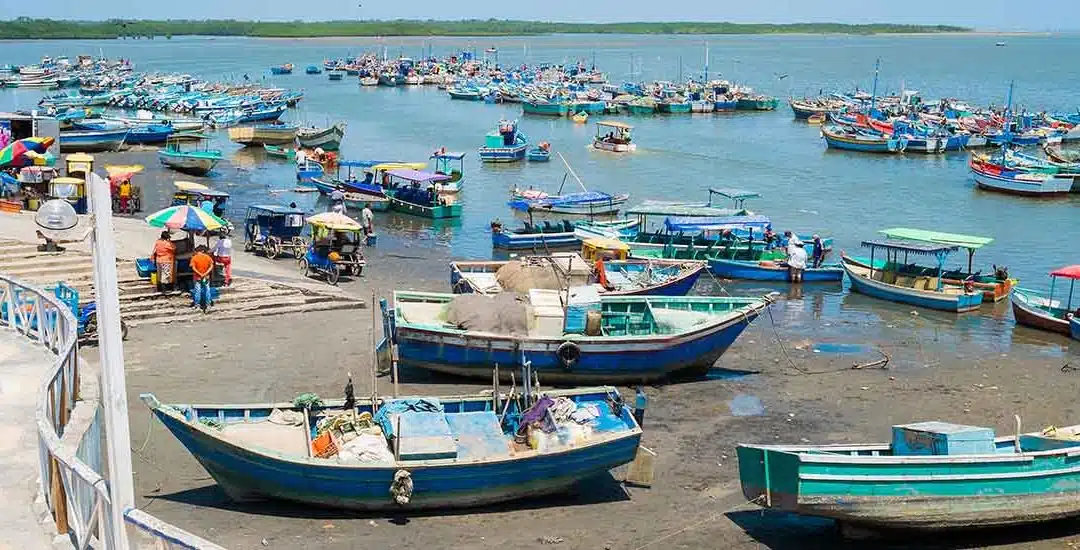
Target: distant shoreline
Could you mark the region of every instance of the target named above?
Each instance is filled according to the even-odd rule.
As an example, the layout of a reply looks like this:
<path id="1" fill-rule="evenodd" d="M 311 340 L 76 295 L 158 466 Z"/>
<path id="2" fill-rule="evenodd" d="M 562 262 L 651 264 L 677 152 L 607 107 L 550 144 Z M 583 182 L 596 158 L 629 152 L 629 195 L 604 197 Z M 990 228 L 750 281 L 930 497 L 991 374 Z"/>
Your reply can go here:
<path id="1" fill-rule="evenodd" d="M 558 34 L 692 35 L 846 34 L 851 35 L 968 33 L 977 31 L 971 28 L 945 25 L 859 24 L 825 23 L 753 24 L 717 22 L 665 22 L 573 23 L 503 20 L 426 21 L 414 20 L 398 20 L 279 22 L 216 20 L 131 20 L 81 21 L 19 18 L 0 22 L 0 39 L 112 39 L 126 37 L 221 36 L 295 39 L 308 38 L 441 37 L 487 37 L 532 36 Z"/>

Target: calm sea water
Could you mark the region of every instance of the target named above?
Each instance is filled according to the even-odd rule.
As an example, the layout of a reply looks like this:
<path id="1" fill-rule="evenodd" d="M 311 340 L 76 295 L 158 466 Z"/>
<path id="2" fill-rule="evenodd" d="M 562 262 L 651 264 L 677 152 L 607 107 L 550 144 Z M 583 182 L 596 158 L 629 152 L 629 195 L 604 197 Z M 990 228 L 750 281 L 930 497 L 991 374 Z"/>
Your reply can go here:
<path id="1" fill-rule="evenodd" d="M 781 97 L 835 89 L 870 88 L 875 59 L 881 59 L 880 91 L 918 89 L 925 98 L 958 97 L 976 104 L 1003 103 L 1010 79 L 1016 81 L 1015 102 L 1033 109 L 1070 112 L 1078 108 L 1076 59 L 1080 56 L 1080 35 L 1035 36 L 559 36 L 539 37 L 291 40 L 183 38 L 148 41 L 48 41 L 6 42 L 0 45 L 0 63 L 33 63 L 45 55 L 89 54 L 131 58 L 139 71 L 187 72 L 208 79 L 240 80 L 244 75 L 271 85 L 304 89 L 307 96 L 290 118 L 316 123 L 345 119 L 349 125 L 343 148 L 344 158 L 422 160 L 438 147 L 468 152 L 463 218 L 437 227 L 422 219 L 379 215 L 380 247 L 433 258 L 429 269 L 445 274 L 444 258 L 482 258 L 491 256 L 489 221 L 513 217 L 505 203 L 507 189 L 515 185 L 557 190 L 566 171 L 561 162 L 484 167 L 473 153 L 499 119 L 520 117 L 520 106 L 452 101 L 435 87 L 360 88 L 354 78 L 339 82 L 302 74 L 304 65 L 370 51 L 418 57 L 429 51 L 439 56 L 496 45 L 500 63 L 594 61 L 613 81 L 701 77 L 709 42 L 709 77 L 721 76 Z M 1032 200 L 978 191 L 966 173 L 966 154 L 938 156 L 873 156 L 826 151 L 817 128 L 794 122 L 786 106 L 776 112 L 619 118 L 634 124 L 640 149 L 633 155 L 612 156 L 587 148 L 594 127 L 560 119 L 521 117 L 521 129 L 535 141 L 550 141 L 590 189 L 632 193 L 631 202 L 644 199 L 705 200 L 709 186 L 748 188 L 765 195 L 750 206 L 771 216 L 775 227 L 834 236 L 838 248 L 858 253 L 859 242 L 884 227 L 907 226 L 992 236 L 996 242 L 978 253 L 975 260 L 987 272 L 991 263 L 1008 265 L 1023 287 L 1047 287 L 1046 272 L 1058 265 L 1080 262 L 1080 196 L 1054 200 Z M 884 338 L 885 323 L 904 323 L 946 345 L 965 342 L 1007 349 L 1016 340 L 1059 343 L 1054 337 L 1014 328 L 1005 307 L 961 317 L 928 313 L 916 322 L 906 317 L 909 309 L 846 293 L 838 285 L 791 296 L 776 315 L 791 317 L 802 330 L 822 338 L 844 338 L 852 326 L 864 327 L 862 338 Z M 269 192 L 294 188 L 292 167 L 229 143 L 222 134 L 217 143 L 232 162 L 222 166 L 212 182 L 234 194 L 234 211 L 254 202 L 296 202 L 312 209 L 321 208 L 313 195 Z M 40 92 L 0 91 L 0 109 L 27 108 L 37 102 Z M 167 204 L 170 189 L 162 177 L 156 189 L 149 189 L 150 207 Z M 294 75 L 269 77 L 268 66 L 290 62 L 298 67 Z M 737 284 L 728 291 L 751 292 L 773 290 Z M 958 266 L 966 261 L 958 255 L 950 263 Z"/>

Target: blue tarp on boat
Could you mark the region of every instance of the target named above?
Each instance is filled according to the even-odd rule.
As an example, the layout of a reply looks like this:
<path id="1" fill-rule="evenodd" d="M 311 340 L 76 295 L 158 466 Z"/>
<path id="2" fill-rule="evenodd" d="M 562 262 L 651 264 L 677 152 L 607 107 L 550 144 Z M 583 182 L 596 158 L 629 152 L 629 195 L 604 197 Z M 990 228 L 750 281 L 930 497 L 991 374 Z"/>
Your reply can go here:
<path id="1" fill-rule="evenodd" d="M 666 217 L 664 224 L 667 231 L 672 232 L 691 232 L 728 229 L 759 229 L 763 230 L 771 227 L 771 220 L 767 216 L 759 215 L 747 215 L 743 216 L 709 217 Z"/>

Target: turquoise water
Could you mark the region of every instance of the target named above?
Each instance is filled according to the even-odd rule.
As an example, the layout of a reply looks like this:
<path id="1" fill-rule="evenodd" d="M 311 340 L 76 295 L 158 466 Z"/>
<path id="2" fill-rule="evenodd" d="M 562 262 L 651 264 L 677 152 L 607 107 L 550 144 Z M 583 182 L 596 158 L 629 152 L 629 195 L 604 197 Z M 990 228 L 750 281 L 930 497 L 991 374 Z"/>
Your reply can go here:
<path id="1" fill-rule="evenodd" d="M 878 156 L 826 151 L 817 128 L 794 122 L 786 105 L 776 112 L 616 118 L 635 124 L 638 152 L 617 156 L 588 149 L 594 127 L 560 119 L 521 117 L 520 106 L 453 101 L 434 87 L 360 88 L 354 77 L 338 83 L 303 74 L 303 67 L 323 59 L 386 49 L 388 55 L 418 57 L 429 48 L 437 56 L 496 45 L 503 64 L 594 60 L 612 79 L 673 79 L 702 74 L 706 40 L 710 48 L 710 77 L 722 76 L 777 96 L 815 94 L 821 89 L 870 88 L 875 59 L 881 58 L 880 92 L 917 88 L 925 98 L 958 97 L 978 105 L 1003 102 L 1010 80 L 1016 80 L 1015 102 L 1038 110 L 1073 111 L 1077 108 L 1075 59 L 1080 58 L 1080 36 L 659 36 L 557 36 L 539 37 L 291 40 L 182 38 L 150 41 L 57 41 L 5 42 L 0 50 L 1 63 L 33 63 L 43 55 L 91 54 L 130 58 L 141 71 L 187 72 L 204 78 L 240 80 L 244 74 L 272 85 L 305 89 L 306 97 L 291 117 L 317 123 L 344 119 L 349 125 L 342 152 L 345 158 L 423 160 L 437 147 L 467 151 L 464 215 L 459 221 L 434 227 L 429 221 L 386 214 L 378 217 L 381 250 L 432 258 L 431 273 L 445 273 L 444 259 L 490 257 L 489 221 L 513 217 L 505 202 L 509 187 L 532 185 L 556 191 L 566 171 L 561 163 L 482 166 L 474 153 L 499 118 L 521 118 L 521 129 L 535 141 L 549 140 L 590 189 L 631 193 L 631 203 L 645 199 L 704 200 L 708 186 L 749 188 L 765 195 L 750 206 L 771 216 L 775 227 L 834 236 L 837 249 L 858 253 L 859 241 L 888 226 L 909 226 L 991 236 L 997 240 L 977 254 L 976 263 L 987 273 L 991 263 L 1006 264 L 1024 287 L 1046 287 L 1046 273 L 1056 266 L 1080 262 L 1079 196 L 1053 200 L 1023 199 L 976 190 L 966 171 L 966 155 L 924 156 Z M 844 335 L 842 324 L 865 326 L 865 338 L 886 337 L 878 322 L 906 316 L 909 309 L 846 293 L 841 286 L 812 287 L 788 296 L 788 289 L 731 284 L 725 291 L 750 292 L 781 291 L 787 299 L 776 315 L 798 318 L 803 330 Z M 263 159 L 260 151 L 246 151 L 222 138 L 218 142 L 229 160 L 213 180 L 236 197 L 235 211 L 252 202 L 290 202 L 318 209 L 314 195 L 268 194 L 268 190 L 294 187 L 291 165 Z M 1008 349 L 1013 339 L 1011 314 L 1001 307 L 972 316 L 923 315 L 916 330 L 945 330 L 945 343 L 967 341 Z M 0 109 L 28 108 L 41 96 L 37 91 L 0 91 Z M 150 208 L 167 202 L 168 178 L 148 190 Z M 268 67 L 289 61 L 299 67 L 293 75 L 270 78 Z M 949 264 L 959 266 L 967 260 L 956 255 Z M 1001 39 L 1008 47 L 993 47 Z"/>

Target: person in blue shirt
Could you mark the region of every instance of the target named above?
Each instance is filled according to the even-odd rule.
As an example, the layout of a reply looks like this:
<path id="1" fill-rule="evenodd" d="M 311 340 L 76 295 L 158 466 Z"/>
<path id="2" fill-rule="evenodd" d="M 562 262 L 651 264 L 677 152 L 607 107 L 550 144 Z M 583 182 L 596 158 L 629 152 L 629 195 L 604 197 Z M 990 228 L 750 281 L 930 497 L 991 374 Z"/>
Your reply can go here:
<path id="1" fill-rule="evenodd" d="M 812 241 L 812 268 L 818 268 L 823 264 L 826 251 L 822 240 L 819 235 L 815 234 L 814 233 Z"/>

